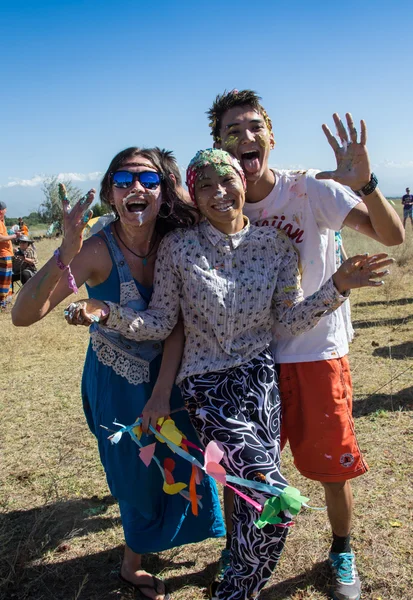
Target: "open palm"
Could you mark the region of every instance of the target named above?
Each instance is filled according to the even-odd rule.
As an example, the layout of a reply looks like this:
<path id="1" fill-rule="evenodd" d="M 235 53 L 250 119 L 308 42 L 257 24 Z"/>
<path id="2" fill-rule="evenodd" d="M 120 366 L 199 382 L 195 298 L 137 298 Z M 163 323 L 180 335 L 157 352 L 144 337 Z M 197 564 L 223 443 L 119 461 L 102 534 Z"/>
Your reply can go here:
<path id="1" fill-rule="evenodd" d="M 380 253 L 375 255 L 357 255 L 346 260 L 343 263 L 333 276 L 333 280 L 337 289 L 342 293 L 345 291 L 362 287 L 374 287 L 384 285 L 382 278 L 389 274 L 387 267 L 394 263 L 394 258 L 389 258 L 387 253 Z"/>
<path id="2" fill-rule="evenodd" d="M 370 181 L 371 173 L 370 164 L 366 145 L 367 137 L 367 131 L 365 122 L 361 119 L 360 124 L 360 141 L 358 141 L 358 135 L 352 117 L 350 113 L 346 113 L 346 117 L 348 132 L 339 116 L 336 112 L 333 117 L 337 130 L 337 135 L 340 141 L 340 143 L 332 133 L 327 125 L 323 123 L 322 127 L 327 139 L 335 154 L 337 163 L 337 167 L 335 171 L 325 171 L 321 172 L 316 175 L 316 179 L 332 179 L 357 191 L 364 187 Z"/>

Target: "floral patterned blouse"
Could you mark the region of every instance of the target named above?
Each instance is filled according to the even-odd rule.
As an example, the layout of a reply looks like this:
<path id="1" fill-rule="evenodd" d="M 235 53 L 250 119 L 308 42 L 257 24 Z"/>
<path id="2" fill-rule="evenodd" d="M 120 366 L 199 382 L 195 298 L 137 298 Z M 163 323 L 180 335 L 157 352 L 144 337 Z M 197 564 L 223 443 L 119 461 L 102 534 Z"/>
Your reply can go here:
<path id="1" fill-rule="evenodd" d="M 160 245 L 155 268 L 154 292 L 147 311 L 139 312 L 108 302 L 110 313 L 104 326 L 118 331 L 128 338 L 141 340 L 164 339 L 169 335 L 177 322 L 181 311 L 184 324 L 186 341 L 180 370 L 177 379 L 178 383 L 188 376 L 229 369 L 247 362 L 267 346 L 272 338 L 271 329 L 275 320 L 281 322 L 295 335 L 301 334 L 316 325 L 320 318 L 338 308 L 347 297 L 340 295 L 330 278 L 317 292 L 305 299 L 301 290 L 297 253 L 286 235 L 271 227 L 254 227 L 245 217 L 245 227 L 238 233 L 231 235 L 223 234 L 206 221 L 187 229 L 176 230 L 165 236 Z"/>

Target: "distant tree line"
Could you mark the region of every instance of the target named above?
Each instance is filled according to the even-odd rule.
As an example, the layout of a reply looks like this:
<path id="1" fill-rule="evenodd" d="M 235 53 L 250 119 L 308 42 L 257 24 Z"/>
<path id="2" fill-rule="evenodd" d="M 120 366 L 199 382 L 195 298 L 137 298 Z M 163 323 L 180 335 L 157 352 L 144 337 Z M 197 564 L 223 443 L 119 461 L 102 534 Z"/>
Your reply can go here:
<path id="1" fill-rule="evenodd" d="M 44 197 L 37 212 L 32 212 L 26 216 L 22 216 L 23 220 L 29 228 L 40 223 L 43 224 L 62 223 L 63 217 L 61 201 L 59 197 L 58 184 L 63 182 L 66 186 L 67 196 L 72 207 L 83 195 L 83 192 L 69 180 L 61 182 L 56 175 L 44 181 L 42 190 Z M 108 213 L 108 209 L 100 203 L 96 203 L 92 207 L 94 218 Z M 5 223 L 8 227 L 13 225 L 17 222 L 17 217 L 5 217 Z"/>

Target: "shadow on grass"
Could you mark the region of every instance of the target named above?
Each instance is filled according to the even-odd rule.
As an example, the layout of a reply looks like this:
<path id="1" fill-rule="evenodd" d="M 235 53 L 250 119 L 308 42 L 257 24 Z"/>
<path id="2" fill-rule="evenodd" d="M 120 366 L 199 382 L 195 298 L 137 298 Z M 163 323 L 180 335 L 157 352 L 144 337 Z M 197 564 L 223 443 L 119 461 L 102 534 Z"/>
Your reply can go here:
<path id="1" fill-rule="evenodd" d="M 411 304 L 413 304 L 413 297 L 406 297 L 408 298 L 403 298 L 391 300 L 378 300 L 362 302 L 358 302 L 354 304 L 354 307 L 360 307 L 379 306 L 383 305 L 390 306 L 401 306 Z"/>
<path id="2" fill-rule="evenodd" d="M 326 561 L 315 564 L 310 570 L 303 573 L 280 582 L 274 585 L 271 585 L 264 589 L 260 597 L 263 600 L 282 600 L 288 597 L 294 596 L 297 592 L 309 590 L 322 593 L 328 598 L 331 591 L 331 573 Z M 301 597 L 299 594 L 297 598 Z"/>
<path id="3" fill-rule="evenodd" d="M 400 325 L 407 324 L 413 320 L 413 315 L 409 315 L 405 317 L 395 318 L 382 319 L 363 321 L 353 321 L 352 324 L 354 329 L 367 329 L 384 326 L 396 326 Z"/>
<path id="4" fill-rule="evenodd" d="M 355 418 L 365 416 L 376 413 L 381 410 L 389 411 L 408 410 L 413 410 L 413 386 L 410 386 L 394 394 L 374 394 L 364 399 L 359 400 L 355 399 L 353 403 L 353 415 Z"/>
<path id="5" fill-rule="evenodd" d="M 116 501 L 110 496 L 59 502 L 30 510 L 5 513 L 0 517 L 0 600 L 111 600 L 115 598 L 134 599 L 134 591 L 117 578 L 123 552 L 123 545 L 101 552 L 91 553 L 73 558 L 71 542 L 74 538 L 110 529 L 120 519 L 105 516 L 106 509 Z M 216 565 L 210 565 L 204 570 L 170 578 L 165 577 L 168 587 L 172 591 L 189 585 L 203 588 L 210 582 L 216 570 Z M 175 564 L 173 560 L 155 554 L 144 557 L 143 565 L 149 572 L 158 573 L 171 569 L 195 567 L 195 561 L 179 561 Z M 71 557 L 66 557 L 70 551 Z"/>
<path id="6" fill-rule="evenodd" d="M 405 342 L 401 344 L 397 345 L 391 346 L 391 355 L 389 352 L 389 346 L 380 347 L 375 349 L 372 353 L 372 356 L 378 356 L 384 358 L 390 358 L 398 360 L 402 360 L 409 357 L 413 357 L 413 341 L 409 342 Z"/>

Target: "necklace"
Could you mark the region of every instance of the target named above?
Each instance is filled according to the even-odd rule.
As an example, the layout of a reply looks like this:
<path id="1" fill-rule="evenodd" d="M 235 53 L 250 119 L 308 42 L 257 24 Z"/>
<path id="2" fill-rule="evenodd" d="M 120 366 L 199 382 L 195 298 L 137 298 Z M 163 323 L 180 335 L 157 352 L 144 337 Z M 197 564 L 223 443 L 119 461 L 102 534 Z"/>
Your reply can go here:
<path id="1" fill-rule="evenodd" d="M 137 257 L 141 259 L 142 261 L 143 266 L 146 266 L 148 262 L 148 259 L 153 252 L 156 243 L 158 238 L 156 231 L 153 241 L 150 246 L 149 249 L 148 253 L 144 255 L 140 255 L 135 252 L 128 247 L 121 236 L 115 224 L 115 230 L 116 234 L 124 247 L 132 254 Z"/>

